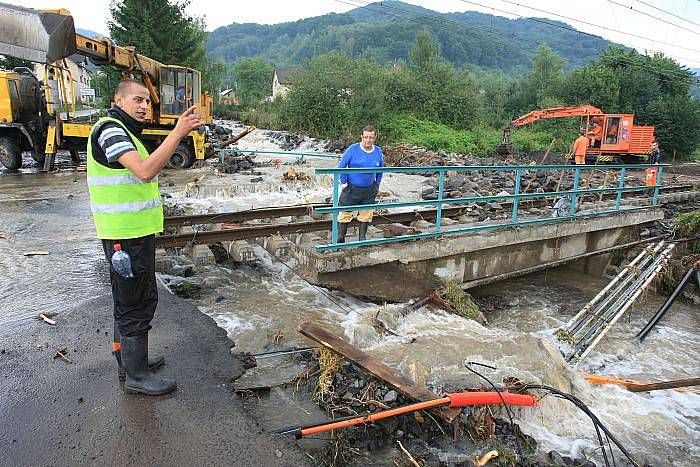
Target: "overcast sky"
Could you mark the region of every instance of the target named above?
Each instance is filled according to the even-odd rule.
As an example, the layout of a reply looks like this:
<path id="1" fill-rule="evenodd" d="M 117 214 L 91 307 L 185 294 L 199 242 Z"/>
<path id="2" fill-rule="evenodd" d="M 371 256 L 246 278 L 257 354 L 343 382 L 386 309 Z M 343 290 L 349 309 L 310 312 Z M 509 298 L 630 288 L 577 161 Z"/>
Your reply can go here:
<path id="1" fill-rule="evenodd" d="M 465 0 L 404 0 L 439 12 L 478 11 L 512 18 L 524 16 L 556 19 L 567 23 L 579 30 L 596 34 L 612 41 L 634 47 L 642 53 L 646 51 L 660 51 L 674 58 L 684 65 L 700 69 L 700 0 L 512 0 L 476 0 L 472 3 Z M 192 0 L 188 10 L 189 15 L 205 16 L 208 31 L 236 22 L 243 23 L 249 22 L 271 24 L 296 20 L 332 12 L 341 13 L 371 2 L 367 0 L 268 0 L 240 1 L 224 3 L 219 0 Z M 73 14 L 77 27 L 107 34 L 108 0 L 79 1 L 75 0 L 3 0 L 7 2 L 33 8 L 66 8 Z M 391 14 L 403 15 L 395 10 L 386 10 Z M 621 34 L 610 30 L 619 30 L 632 35 Z M 555 15 L 560 15 L 579 20 L 565 19 Z M 605 26 L 607 30 L 592 25 Z M 642 13 L 660 18 L 655 19 Z M 485 8 L 476 4 L 490 6 Z"/>

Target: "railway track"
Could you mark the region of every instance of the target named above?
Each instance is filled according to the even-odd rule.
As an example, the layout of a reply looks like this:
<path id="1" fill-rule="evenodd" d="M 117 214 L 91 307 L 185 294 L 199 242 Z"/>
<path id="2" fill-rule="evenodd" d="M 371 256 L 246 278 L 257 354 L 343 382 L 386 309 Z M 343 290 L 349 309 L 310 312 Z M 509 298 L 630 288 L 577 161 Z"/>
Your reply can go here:
<path id="1" fill-rule="evenodd" d="M 316 208 L 331 206 L 327 204 L 313 204 L 296 206 L 257 209 L 235 212 L 165 217 L 165 229 L 200 225 L 223 224 L 223 228 L 219 230 L 197 231 L 188 233 L 166 234 L 158 236 L 155 243 L 160 247 L 181 247 L 193 244 L 210 244 L 225 241 L 243 240 L 278 235 L 286 235 L 330 230 L 333 222 L 327 219 L 299 221 L 286 223 L 245 223 L 249 221 L 289 217 L 310 216 Z M 378 214 L 373 218 L 373 225 L 381 225 L 397 223 L 406 224 L 416 220 L 434 221 L 437 217 L 437 209 L 424 209 L 410 212 Z M 443 206 L 442 213 L 443 218 L 459 217 L 467 212 L 467 206 Z M 521 208 L 549 207 L 553 200 L 520 200 L 519 204 Z M 661 194 L 692 192 L 693 185 L 679 185 L 660 188 Z M 512 205 L 511 200 L 498 203 L 507 211 Z M 623 198 L 640 197 L 636 192 L 623 193 Z M 602 200 L 615 199 L 616 194 L 603 194 Z M 597 200 L 601 195 L 586 195 Z"/>

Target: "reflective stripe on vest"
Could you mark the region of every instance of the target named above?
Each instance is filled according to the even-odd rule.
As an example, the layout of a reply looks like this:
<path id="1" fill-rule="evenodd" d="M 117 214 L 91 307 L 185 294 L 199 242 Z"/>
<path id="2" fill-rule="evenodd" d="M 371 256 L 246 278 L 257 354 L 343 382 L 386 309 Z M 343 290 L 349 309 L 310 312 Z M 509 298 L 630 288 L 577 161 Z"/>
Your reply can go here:
<path id="1" fill-rule="evenodd" d="M 139 178 L 133 175 L 116 175 L 114 176 L 88 176 L 87 181 L 88 185 L 93 186 L 107 186 L 120 185 L 139 184 L 146 183 L 157 182 L 157 177 L 149 182 L 145 182 Z"/>
<path id="2" fill-rule="evenodd" d="M 88 173 L 87 180 L 90 196 L 90 205 L 93 215 L 98 237 L 104 239 L 124 239 L 142 237 L 163 231 L 163 214 L 162 203 L 157 181 L 157 177 L 150 181 L 144 181 L 138 178 L 129 169 L 114 169 L 98 163 L 93 156 L 93 136 L 95 129 L 107 122 L 113 122 L 121 126 L 130 138 L 143 160 L 150 155 L 140 141 L 126 127 L 121 121 L 108 117 L 99 120 L 91 132 L 87 145 L 88 153 Z"/>
<path id="3" fill-rule="evenodd" d="M 92 204 L 91 209 L 94 214 L 107 214 L 118 213 L 137 212 L 158 207 L 162 204 L 160 200 L 148 200 L 149 201 L 105 204 Z"/>

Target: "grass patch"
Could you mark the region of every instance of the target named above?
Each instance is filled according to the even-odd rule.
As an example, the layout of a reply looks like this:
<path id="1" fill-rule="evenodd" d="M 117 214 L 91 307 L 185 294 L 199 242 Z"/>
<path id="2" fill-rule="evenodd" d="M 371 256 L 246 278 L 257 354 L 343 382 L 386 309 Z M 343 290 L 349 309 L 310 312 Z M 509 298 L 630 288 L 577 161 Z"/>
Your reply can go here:
<path id="1" fill-rule="evenodd" d="M 500 141 L 500 134 L 497 130 L 485 129 L 457 130 L 443 124 L 421 119 L 408 115 L 393 114 L 379 126 L 383 142 L 393 145 L 402 143 L 421 147 L 432 150 L 465 154 L 470 153 L 478 155 L 485 155 L 492 154 Z"/>
<path id="2" fill-rule="evenodd" d="M 681 214 L 677 216 L 676 220 L 678 233 L 683 236 L 695 236 L 700 234 L 700 210 L 690 212 Z"/>

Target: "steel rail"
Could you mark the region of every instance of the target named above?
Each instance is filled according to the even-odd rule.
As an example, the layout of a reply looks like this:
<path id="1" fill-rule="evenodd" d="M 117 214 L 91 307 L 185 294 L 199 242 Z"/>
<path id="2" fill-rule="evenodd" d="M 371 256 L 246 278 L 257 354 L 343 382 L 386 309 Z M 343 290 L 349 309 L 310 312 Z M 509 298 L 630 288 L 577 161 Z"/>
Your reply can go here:
<path id="1" fill-rule="evenodd" d="M 251 220 L 292 216 L 299 216 L 309 214 L 315 209 L 331 207 L 331 204 L 310 204 L 306 205 L 272 208 L 264 208 L 233 212 L 212 213 L 192 215 L 174 216 L 165 217 L 164 222 L 165 227 L 191 226 L 201 224 L 224 223 L 239 223 Z M 693 185 L 678 185 L 676 186 L 661 187 L 661 192 L 692 191 Z M 541 201 L 535 201 L 529 202 L 522 199 L 519 204 L 527 204 L 531 207 L 548 206 L 547 200 Z M 415 211 L 422 215 L 433 211 L 437 212 L 437 209 L 433 210 L 429 210 Z M 512 201 L 499 203 L 505 207 L 512 205 Z M 612 199 L 616 196 L 610 195 L 604 195 L 605 199 Z M 443 214 L 452 208 L 443 207 Z M 460 207 L 461 211 L 466 208 Z M 449 199 L 445 202 L 449 203 Z"/>

